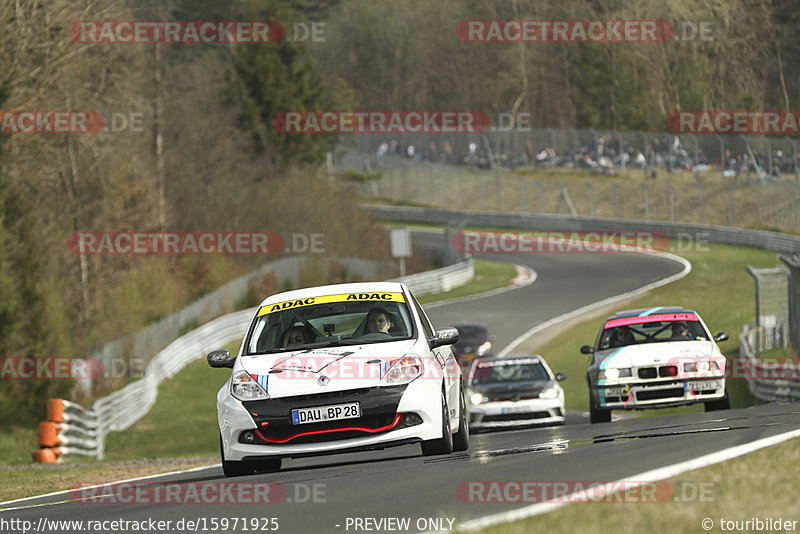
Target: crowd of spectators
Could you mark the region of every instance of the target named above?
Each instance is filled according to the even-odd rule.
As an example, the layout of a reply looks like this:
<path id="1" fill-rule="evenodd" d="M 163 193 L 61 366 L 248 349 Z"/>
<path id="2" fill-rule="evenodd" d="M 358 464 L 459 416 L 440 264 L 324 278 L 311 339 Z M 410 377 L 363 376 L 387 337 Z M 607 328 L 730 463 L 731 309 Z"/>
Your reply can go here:
<path id="1" fill-rule="evenodd" d="M 612 176 L 622 169 L 638 169 L 656 179 L 660 170 L 667 172 L 678 170 L 702 171 L 721 166 L 725 177 L 736 178 L 749 171 L 764 179 L 776 178 L 783 174 L 794 173 L 794 158 L 781 150 L 773 151 L 771 165 L 769 155 L 763 151 L 754 152 L 755 165 L 747 150 L 735 154 L 726 149 L 722 158 L 718 153 L 709 157 L 702 147 L 684 146 L 677 136 L 640 137 L 637 143 L 630 143 L 623 137 L 612 135 L 596 135 L 581 142 L 573 141 L 571 150 L 558 151 L 552 146 L 534 147 L 531 141 L 525 142 L 521 148 L 516 150 L 509 149 L 505 140 L 495 143 L 485 139 L 470 141 L 463 146 L 455 146 L 447 139 L 405 145 L 396 139 L 380 143 L 376 152 L 378 158 L 392 157 L 459 165 L 466 165 L 481 169 L 494 167 L 507 168 L 578 168 Z"/>

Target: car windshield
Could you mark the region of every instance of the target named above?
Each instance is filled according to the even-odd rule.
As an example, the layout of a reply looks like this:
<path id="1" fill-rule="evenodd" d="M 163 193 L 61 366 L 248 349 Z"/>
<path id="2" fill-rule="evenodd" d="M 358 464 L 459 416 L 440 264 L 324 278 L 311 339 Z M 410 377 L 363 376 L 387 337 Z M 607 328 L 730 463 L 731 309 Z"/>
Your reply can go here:
<path id="1" fill-rule="evenodd" d="M 632 322 L 626 321 L 623 325 L 613 320 L 607 322 L 600 336 L 599 345 L 601 350 L 644 343 L 699 340 L 707 341 L 708 337 L 701 323 L 697 320 L 649 320 L 645 319 L 640 322 Z"/>
<path id="2" fill-rule="evenodd" d="M 551 379 L 546 369 L 539 360 L 525 359 L 503 360 L 494 360 L 488 359 L 479 361 L 473 367 L 470 384 L 475 385 L 482 385 L 496 383 L 506 383 L 540 381 L 545 381 Z"/>
<path id="3" fill-rule="evenodd" d="M 351 294 L 315 297 L 275 303 L 263 306 L 260 310 L 246 343 L 245 355 L 260 354 L 337 345 L 367 344 L 408 339 L 414 335 L 413 322 L 401 293 L 357 293 Z"/>

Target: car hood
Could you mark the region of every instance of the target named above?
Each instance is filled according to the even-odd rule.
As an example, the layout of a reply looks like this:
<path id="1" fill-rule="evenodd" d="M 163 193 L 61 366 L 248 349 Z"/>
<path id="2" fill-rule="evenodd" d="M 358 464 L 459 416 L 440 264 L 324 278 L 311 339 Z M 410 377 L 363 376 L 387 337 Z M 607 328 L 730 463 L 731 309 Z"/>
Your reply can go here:
<path id="1" fill-rule="evenodd" d="M 604 367 L 638 367 L 652 365 L 666 365 L 670 363 L 674 364 L 685 359 L 694 359 L 703 357 L 722 356 L 715 353 L 713 341 L 692 340 L 690 341 L 680 341 L 653 343 L 647 343 L 616 348 L 598 352 L 595 358 L 595 364 Z"/>
<path id="2" fill-rule="evenodd" d="M 537 398 L 542 391 L 550 387 L 554 387 L 556 383 L 551 380 L 543 380 L 539 381 L 501 383 L 476 384 L 468 386 L 469 393 L 480 393 L 492 400 L 517 400 L 521 398 Z"/>
<path id="3" fill-rule="evenodd" d="M 378 386 L 382 377 L 388 370 L 392 363 L 411 351 L 415 343 L 414 339 L 402 341 L 308 349 L 286 353 L 247 356 L 240 358 L 242 368 L 264 386 L 271 397 L 280 397 L 321 393 Z"/>

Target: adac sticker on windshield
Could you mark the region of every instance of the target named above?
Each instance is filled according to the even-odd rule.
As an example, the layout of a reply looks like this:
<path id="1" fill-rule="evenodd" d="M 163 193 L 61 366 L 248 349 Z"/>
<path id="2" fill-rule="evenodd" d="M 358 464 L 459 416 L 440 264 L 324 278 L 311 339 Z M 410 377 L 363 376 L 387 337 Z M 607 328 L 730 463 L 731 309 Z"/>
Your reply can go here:
<path id="1" fill-rule="evenodd" d="M 318 304 L 358 301 L 370 302 L 405 302 L 402 292 L 362 292 L 360 293 L 354 293 L 311 297 L 303 299 L 296 299 L 262 306 L 258 313 L 258 317 L 271 313 Z"/>

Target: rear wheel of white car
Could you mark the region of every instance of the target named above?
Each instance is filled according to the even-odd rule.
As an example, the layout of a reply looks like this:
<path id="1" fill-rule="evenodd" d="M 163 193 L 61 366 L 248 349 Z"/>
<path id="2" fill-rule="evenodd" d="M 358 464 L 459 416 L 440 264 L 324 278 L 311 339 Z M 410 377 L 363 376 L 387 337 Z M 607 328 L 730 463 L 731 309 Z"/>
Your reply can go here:
<path id="1" fill-rule="evenodd" d="M 449 418 L 449 414 L 445 395 L 443 390 L 442 395 L 442 436 L 440 439 L 426 440 L 421 443 L 421 447 L 423 456 L 440 455 L 449 454 L 453 452 L 453 438 L 448 424 Z"/>
<path id="2" fill-rule="evenodd" d="M 459 422 L 458 432 L 452 438 L 454 451 L 466 451 L 469 447 L 469 428 L 467 419 L 463 388 L 460 395 Z"/>
<path id="3" fill-rule="evenodd" d="M 611 421 L 611 410 L 605 409 L 597 408 L 590 402 L 590 423 L 603 423 Z"/>
<path id="4" fill-rule="evenodd" d="M 730 401 L 728 393 L 727 384 L 725 387 L 725 397 L 721 399 L 710 401 L 704 402 L 705 408 L 705 412 L 717 411 L 720 410 L 726 410 L 730 408 Z"/>
<path id="5" fill-rule="evenodd" d="M 236 461 L 229 461 L 225 459 L 221 435 L 220 436 L 220 454 L 223 471 L 226 477 L 233 477 L 253 474 L 253 466 L 250 462 Z"/>

